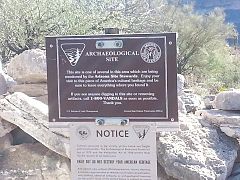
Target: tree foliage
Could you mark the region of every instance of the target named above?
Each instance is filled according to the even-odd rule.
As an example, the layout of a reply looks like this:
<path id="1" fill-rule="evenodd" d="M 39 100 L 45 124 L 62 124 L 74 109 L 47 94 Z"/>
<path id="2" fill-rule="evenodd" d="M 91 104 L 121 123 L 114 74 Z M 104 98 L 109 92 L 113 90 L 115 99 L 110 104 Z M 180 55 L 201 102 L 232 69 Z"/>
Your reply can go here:
<path id="1" fill-rule="evenodd" d="M 87 34 L 93 34 L 100 31 L 105 23 L 114 23 L 118 16 L 117 11 L 111 11 L 104 1 L 84 1 L 62 0 L 55 1 L 49 0 L 24 0 L 20 1 L 14 0 L 2 0 L 0 3 L 0 51 L 3 59 L 8 60 L 8 58 L 15 54 L 19 54 L 27 49 L 40 48 L 44 46 L 44 39 L 46 35 Z"/>
<path id="2" fill-rule="evenodd" d="M 5 61 L 14 55 L 22 52 L 27 49 L 38 48 L 44 48 L 44 39 L 46 35 L 87 34 L 93 34 L 102 33 L 104 27 L 117 27 L 126 33 L 140 33 L 178 32 L 178 56 L 177 54 L 178 73 L 194 76 L 197 81 L 203 81 L 207 78 L 222 82 L 224 86 L 230 86 L 234 83 L 239 83 L 240 76 L 238 72 L 240 71 L 239 67 L 230 52 L 230 48 L 226 44 L 226 38 L 232 36 L 234 32 L 233 26 L 225 23 L 225 16 L 223 10 L 217 9 L 207 14 L 199 14 L 195 12 L 192 5 L 185 5 L 179 4 L 179 0 L 96 0 L 60 0 L 56 1 L 50 0 L 0 0 L 0 51 L 1 55 Z M 232 70 L 231 73 L 226 70 Z"/>

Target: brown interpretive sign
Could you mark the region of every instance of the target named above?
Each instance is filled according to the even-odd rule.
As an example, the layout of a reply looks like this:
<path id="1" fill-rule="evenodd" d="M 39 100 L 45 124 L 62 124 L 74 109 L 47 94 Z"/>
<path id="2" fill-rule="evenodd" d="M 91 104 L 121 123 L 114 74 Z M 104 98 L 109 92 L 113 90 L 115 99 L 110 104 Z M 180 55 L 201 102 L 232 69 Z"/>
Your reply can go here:
<path id="1" fill-rule="evenodd" d="M 176 75 L 176 33 L 164 33 L 162 34 L 142 34 L 120 35 L 73 36 L 46 37 L 48 81 L 49 115 L 50 122 L 83 122 L 94 121 L 98 118 L 127 118 L 131 121 L 166 122 L 177 122 L 177 98 Z"/>

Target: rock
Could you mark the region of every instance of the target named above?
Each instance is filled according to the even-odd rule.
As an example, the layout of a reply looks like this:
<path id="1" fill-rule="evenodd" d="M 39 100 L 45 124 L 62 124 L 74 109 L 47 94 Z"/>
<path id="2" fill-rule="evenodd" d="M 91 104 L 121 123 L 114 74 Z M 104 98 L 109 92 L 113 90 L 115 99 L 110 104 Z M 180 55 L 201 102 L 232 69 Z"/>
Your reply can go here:
<path id="1" fill-rule="evenodd" d="M 240 137 L 240 128 L 239 126 L 235 127 L 230 124 L 223 124 L 225 125 L 220 125 L 220 127 L 221 131 L 225 133 L 226 135 L 230 137 L 239 139 Z"/>
<path id="2" fill-rule="evenodd" d="M 205 96 L 203 99 L 204 104 L 206 109 L 213 109 L 215 97 L 215 95 L 207 95 L 209 96 Z"/>
<path id="3" fill-rule="evenodd" d="M 4 135 L 6 136 L 0 137 L 0 153 L 9 148 L 13 143 L 13 138 L 11 134 L 9 132 L 8 134 Z"/>
<path id="4" fill-rule="evenodd" d="M 46 83 L 43 83 L 39 84 L 19 84 L 12 86 L 12 88 L 8 91 L 11 93 L 18 92 L 22 92 L 27 95 L 32 97 L 36 97 L 43 96 L 48 94 L 47 88 L 47 84 Z"/>
<path id="5" fill-rule="evenodd" d="M 157 180 L 178 180 L 174 178 L 167 175 L 164 169 L 161 165 L 157 164 L 157 176 L 158 176 Z"/>
<path id="6" fill-rule="evenodd" d="M 191 112 L 196 113 L 194 112 L 198 110 L 198 109 L 202 109 L 203 107 L 203 103 L 200 96 L 192 93 L 192 91 L 188 90 L 184 90 L 185 94 L 184 92 L 181 96 L 179 96 L 185 105 L 185 106 L 187 113 Z"/>
<path id="7" fill-rule="evenodd" d="M 16 84 L 12 86 L 9 90 L 10 93 L 19 92 L 21 92 L 31 97 L 44 103 L 44 104 L 48 104 L 48 97 L 47 84 L 45 83 L 40 83 L 36 84 Z"/>
<path id="8" fill-rule="evenodd" d="M 234 138 L 240 138 L 240 112 L 234 111 L 227 111 L 219 110 L 213 109 L 215 110 L 205 110 L 201 111 L 201 112 L 203 119 L 200 123 L 204 126 L 215 126 L 220 127 L 221 131 L 225 133 L 227 135 Z"/>
<path id="9" fill-rule="evenodd" d="M 181 96 L 183 92 L 185 79 L 183 75 L 179 74 L 177 74 L 177 89 L 178 97 L 180 94 Z"/>
<path id="10" fill-rule="evenodd" d="M 3 119 L 16 125 L 39 142 L 45 146 L 53 151 L 58 153 L 66 157 L 70 157 L 69 152 L 69 139 L 62 135 L 51 132 L 48 127 L 48 107 L 44 104 L 39 101 L 33 99 L 22 93 L 19 92 L 5 97 L 5 99 L 0 99 L 0 117 Z"/>
<path id="11" fill-rule="evenodd" d="M 202 113 L 202 117 L 210 123 L 218 126 L 222 124 L 229 124 L 237 126 L 239 125 L 240 127 L 240 112 L 230 111 L 226 111 L 214 109 L 212 110 L 202 110 L 201 113 Z"/>
<path id="12" fill-rule="evenodd" d="M 240 91 L 238 90 L 234 91 L 228 91 L 222 92 L 217 95 L 215 100 L 214 103 L 215 106 L 213 106 L 217 109 L 224 110 L 240 110 Z"/>
<path id="13" fill-rule="evenodd" d="M 0 116 L 0 137 L 2 137 L 6 135 L 6 134 L 10 132 L 17 127 L 17 126 L 2 119 L 1 118 Z"/>
<path id="14" fill-rule="evenodd" d="M 0 73 L 4 78 L 6 82 L 8 90 L 12 85 L 16 84 L 16 83 L 13 79 L 13 78 L 6 74 L 3 70 L 1 59 L 0 57 Z"/>
<path id="15" fill-rule="evenodd" d="M 199 121 L 198 118 L 195 118 L 197 117 L 189 114 L 187 115 L 179 113 L 181 114 L 179 114 L 179 118 L 180 130 L 183 131 L 192 130 L 200 128 L 202 128 L 202 126 Z"/>
<path id="16" fill-rule="evenodd" d="M 13 146 L 1 153 L 0 160 L 0 179 L 3 180 L 15 179 L 42 180 L 70 180 L 70 163 L 69 159 L 63 157 L 51 151 L 39 143 L 33 144 L 25 144 Z"/>
<path id="17" fill-rule="evenodd" d="M 19 83 L 38 83 L 47 82 L 47 75 L 46 58 L 45 51 L 43 50 L 37 49 L 33 49 L 31 50 L 27 50 L 11 59 L 11 60 L 7 68 L 7 73 L 15 80 Z"/>
<path id="18" fill-rule="evenodd" d="M 178 110 L 180 113 L 187 114 L 187 109 L 186 111 L 185 105 L 181 98 L 179 96 L 178 99 Z"/>
<path id="19" fill-rule="evenodd" d="M 3 75 L 0 73 L 0 95 L 5 94 L 7 91 L 7 84 L 5 79 Z"/>
<path id="20" fill-rule="evenodd" d="M 180 131 L 176 133 L 164 133 L 160 134 L 159 141 L 157 141 L 158 155 L 158 161 L 168 175 L 180 180 L 201 180 L 205 179 L 212 180 L 225 180 L 231 172 L 234 162 L 234 161 L 237 156 L 238 145 L 235 141 L 214 129 L 206 128 L 201 128 L 193 130 L 185 131 Z"/>
<path id="21" fill-rule="evenodd" d="M 235 163 L 233 167 L 233 169 L 231 175 L 229 176 L 227 180 L 240 180 L 240 163 Z"/>

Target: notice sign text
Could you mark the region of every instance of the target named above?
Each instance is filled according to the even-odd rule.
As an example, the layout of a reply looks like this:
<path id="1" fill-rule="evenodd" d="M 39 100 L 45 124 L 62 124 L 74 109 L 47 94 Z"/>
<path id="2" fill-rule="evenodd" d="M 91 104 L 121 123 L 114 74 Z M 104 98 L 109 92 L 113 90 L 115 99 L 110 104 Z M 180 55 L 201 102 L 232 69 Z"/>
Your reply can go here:
<path id="1" fill-rule="evenodd" d="M 156 128 L 150 124 L 140 124 L 136 122 L 128 126 L 97 126 L 93 123 L 78 123 L 71 125 L 71 136 L 70 140 L 71 146 L 71 163 L 72 179 L 77 180 L 107 179 L 116 180 L 120 179 L 125 180 L 131 179 L 146 180 L 157 180 L 157 168 L 156 141 Z"/>

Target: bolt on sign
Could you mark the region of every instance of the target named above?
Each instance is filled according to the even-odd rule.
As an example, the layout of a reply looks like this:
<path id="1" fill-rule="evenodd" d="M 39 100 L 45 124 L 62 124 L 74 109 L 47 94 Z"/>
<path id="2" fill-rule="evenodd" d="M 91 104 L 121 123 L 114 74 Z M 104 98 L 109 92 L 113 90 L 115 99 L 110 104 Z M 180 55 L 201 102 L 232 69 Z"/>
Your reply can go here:
<path id="1" fill-rule="evenodd" d="M 177 92 L 176 77 L 176 33 L 164 33 L 160 34 L 146 34 L 112 35 L 80 36 L 70 36 L 46 37 L 48 80 L 49 112 L 50 124 L 77 122 L 92 122 L 99 118 L 126 118 L 133 122 L 155 122 L 157 126 L 161 127 L 170 128 L 178 126 Z"/>

